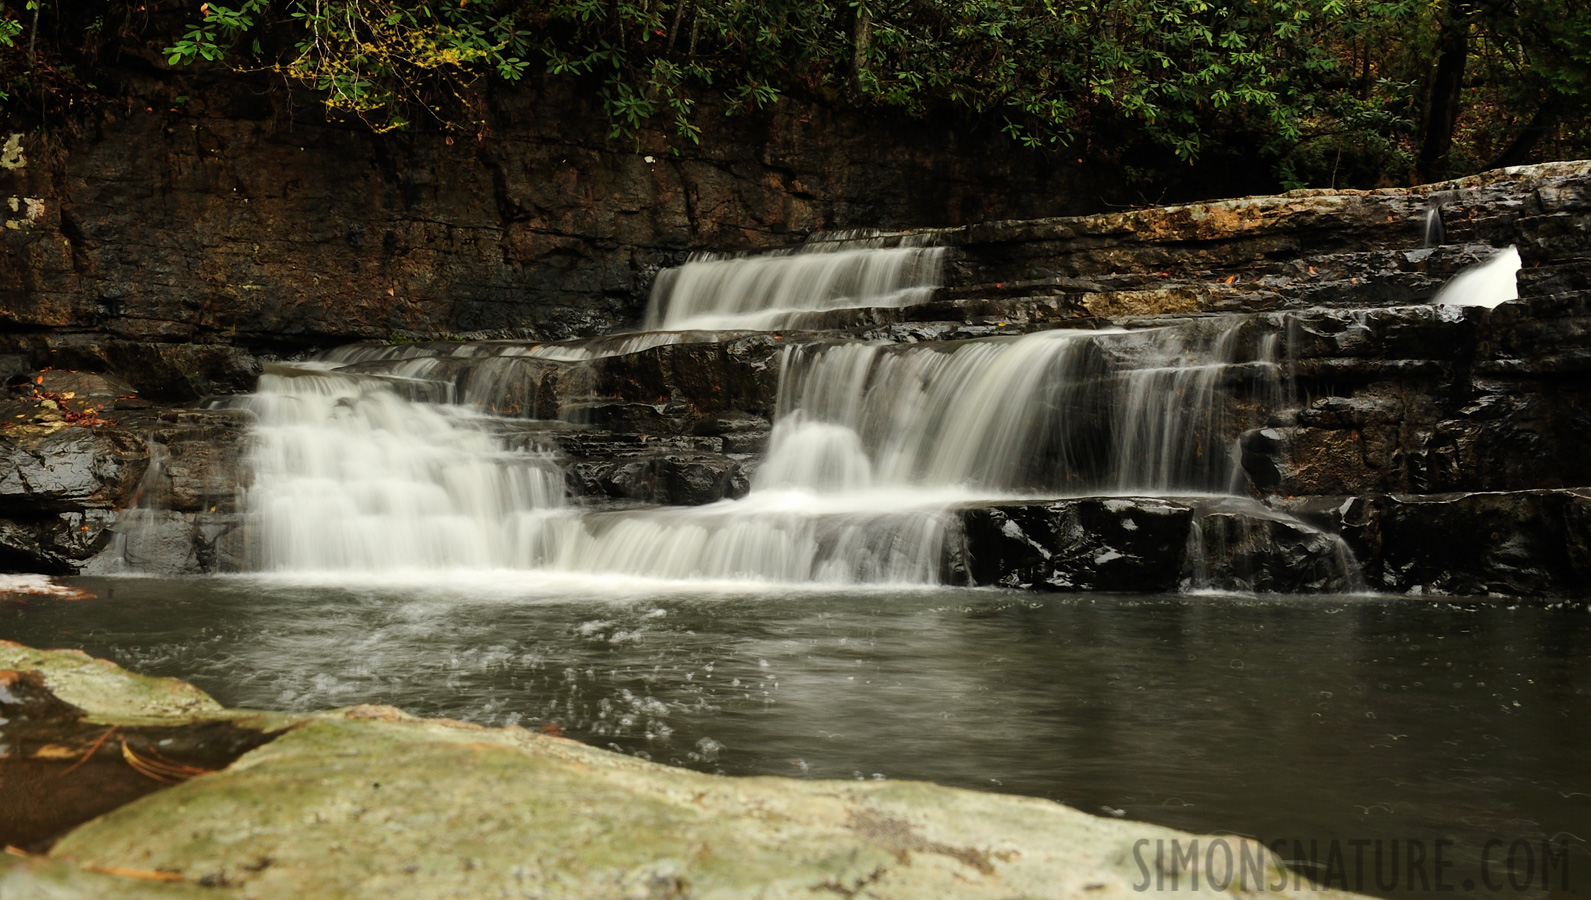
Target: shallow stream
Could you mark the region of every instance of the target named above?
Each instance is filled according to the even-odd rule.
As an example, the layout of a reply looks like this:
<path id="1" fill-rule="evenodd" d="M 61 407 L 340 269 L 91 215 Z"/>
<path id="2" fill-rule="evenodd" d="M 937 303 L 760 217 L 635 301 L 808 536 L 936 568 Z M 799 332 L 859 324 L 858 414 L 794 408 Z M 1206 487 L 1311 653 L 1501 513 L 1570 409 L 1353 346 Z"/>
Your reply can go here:
<path id="1" fill-rule="evenodd" d="M 834 590 L 671 588 L 646 581 L 542 581 L 484 573 L 445 584 L 326 586 L 270 578 L 74 579 L 92 600 L 0 600 L 0 635 L 35 646 L 80 648 L 144 673 L 189 679 L 229 706 L 302 711 L 370 702 L 493 725 L 513 723 L 703 771 L 792 777 L 912 779 L 1054 799 L 1093 813 L 1284 842 L 1283 856 L 1337 885 L 1389 897 L 1425 892 L 1407 864 L 1411 841 L 1421 842 L 1429 874 L 1438 840 L 1448 840 L 1443 883 L 1488 894 L 1483 877 L 1511 895 L 1540 896 L 1542 841 L 1567 854 L 1552 872 L 1551 887 L 1584 895 L 1591 887 L 1591 766 L 1591 656 L 1591 604 L 1375 597 L 1067 596 L 947 588 Z M 1518 840 L 1532 850 L 1530 887 L 1501 862 Z M 1376 851 L 1405 860 L 1394 889 L 1376 885 Z M 1345 854 L 1343 877 L 1330 874 L 1332 847 Z"/>

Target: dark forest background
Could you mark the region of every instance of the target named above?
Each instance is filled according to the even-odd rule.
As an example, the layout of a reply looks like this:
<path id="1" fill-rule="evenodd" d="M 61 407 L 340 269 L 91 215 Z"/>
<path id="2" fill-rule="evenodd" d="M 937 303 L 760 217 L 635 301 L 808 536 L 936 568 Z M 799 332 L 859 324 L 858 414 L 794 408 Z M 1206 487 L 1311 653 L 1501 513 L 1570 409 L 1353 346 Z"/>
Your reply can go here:
<path id="1" fill-rule="evenodd" d="M 117 71 L 130 66 L 163 72 L 198 91 L 225 79 L 248 79 L 280 90 L 313 92 L 323 115 L 371 130 L 439 130 L 481 142 L 492 138 L 491 96 L 523 79 L 568 79 L 601 97 L 610 128 L 597 138 L 644 153 L 639 134 L 663 132 L 673 152 L 704 140 L 704 116 L 754 115 L 792 97 L 835 107 L 917 118 L 943 128 L 976 131 L 1020 149 L 1105 171 L 1145 199 L 1204 170 L 1238 171 L 1256 188 L 1367 187 L 1424 183 L 1508 165 L 1591 155 L 1591 5 L 1581 0 L 1051 0 L 551 0 L 229 0 L 4 0 L 0 5 L 0 113 L 8 130 L 69 130 L 118 96 Z"/>

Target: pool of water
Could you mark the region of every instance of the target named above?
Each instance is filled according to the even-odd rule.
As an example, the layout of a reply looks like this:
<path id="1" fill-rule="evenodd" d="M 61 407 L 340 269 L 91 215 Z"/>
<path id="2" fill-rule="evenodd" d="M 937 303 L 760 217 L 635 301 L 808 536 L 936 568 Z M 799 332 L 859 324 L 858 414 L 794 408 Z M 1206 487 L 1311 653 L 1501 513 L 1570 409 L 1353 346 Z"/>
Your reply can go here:
<path id="1" fill-rule="evenodd" d="M 1303 870 L 1367 893 L 1399 897 L 1472 882 L 1474 892 L 1542 896 L 1542 843 L 1556 855 L 1547 884 L 1555 896 L 1591 894 L 1591 604 L 1377 597 L 1063 596 L 980 590 L 788 591 L 665 589 L 639 584 L 514 584 L 465 580 L 425 587 L 308 585 L 262 579 L 75 579 L 91 599 L 0 598 L 0 636 L 35 646 L 80 648 L 140 672 L 190 680 L 230 706 L 292 711 L 379 702 L 422 715 L 549 729 L 596 745 L 709 772 L 817 778 L 911 779 L 1048 798 L 1088 811 L 1198 831 L 1243 834 L 1274 844 Z M 1452 866 L 1435 872 L 1438 841 Z M 1410 867 L 1415 841 L 1425 861 Z"/>

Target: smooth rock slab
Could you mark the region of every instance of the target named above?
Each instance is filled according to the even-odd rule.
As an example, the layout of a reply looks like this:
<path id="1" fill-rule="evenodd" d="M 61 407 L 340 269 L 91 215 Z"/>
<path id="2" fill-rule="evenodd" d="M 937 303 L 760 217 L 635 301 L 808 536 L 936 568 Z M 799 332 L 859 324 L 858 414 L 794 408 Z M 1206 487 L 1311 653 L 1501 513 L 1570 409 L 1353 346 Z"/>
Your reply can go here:
<path id="1" fill-rule="evenodd" d="M 522 730 L 486 730 L 439 722 L 405 721 L 386 708 L 364 708 L 313 720 L 244 757 L 227 769 L 130 804 L 74 831 L 56 845 L 51 856 L 88 865 L 181 873 L 185 879 L 247 897 L 796 897 L 863 891 L 874 897 L 1130 897 L 1146 877 L 1133 860 L 1134 841 L 1184 836 L 1154 826 L 1096 818 L 1046 801 L 977 793 L 909 782 L 858 783 L 726 778 L 676 770 Z"/>
<path id="2" fill-rule="evenodd" d="M 97 659 L 76 650 L 37 650 L 8 640 L 0 640 L 0 670 L 40 672 L 47 688 L 58 698 L 92 716 L 114 717 L 120 720 L 201 716 L 221 713 L 224 709 L 207 694 L 193 686 L 175 679 L 144 676 L 129 672 L 106 660 Z"/>

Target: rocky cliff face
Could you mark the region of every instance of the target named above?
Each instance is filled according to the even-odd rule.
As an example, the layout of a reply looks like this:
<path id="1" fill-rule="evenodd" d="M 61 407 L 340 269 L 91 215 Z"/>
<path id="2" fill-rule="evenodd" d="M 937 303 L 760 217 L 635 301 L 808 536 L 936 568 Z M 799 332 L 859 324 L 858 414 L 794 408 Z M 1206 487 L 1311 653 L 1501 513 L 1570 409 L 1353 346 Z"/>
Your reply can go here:
<path id="1" fill-rule="evenodd" d="M 1096 206 L 1100 191 L 1082 173 L 971 135 L 922 123 L 844 116 L 791 100 L 765 116 L 725 118 L 697 146 L 669 148 L 664 135 L 643 133 L 634 144 L 604 140 L 608 125 L 595 100 L 563 82 L 529 86 L 494 99 L 492 136 L 479 142 L 423 133 L 377 136 L 314 120 L 315 102 L 236 83 L 188 85 L 168 73 L 125 69 L 125 103 L 102 112 L 75 137 L 10 134 L 1 175 L 0 366 L 10 372 L 49 365 L 111 371 L 152 397 L 179 401 L 251 388 L 259 367 L 253 356 L 398 336 L 514 335 L 548 339 L 603 332 L 637 321 L 655 272 L 697 249 L 735 250 L 787 246 L 818 230 L 939 226 L 1004 218 L 1079 212 Z"/>
<path id="2" fill-rule="evenodd" d="M 559 458 L 577 503 L 700 504 L 746 492 L 774 414 L 783 346 L 860 339 L 918 343 L 1055 328 L 1126 328 L 1097 363 L 1102 384 L 1127 371 L 1148 328 L 1197 330 L 1232 323 L 1241 358 L 1276 362 L 1235 364 L 1220 377 L 1229 415 L 1218 438 L 1239 459 L 1241 504 L 1175 497 L 966 507 L 956 515 L 959 548 L 943 562 L 946 576 L 974 583 L 1066 590 L 1164 590 L 1188 583 L 1267 590 L 1343 590 L 1359 586 L 1336 561 L 1351 553 L 1368 587 L 1387 590 L 1540 595 L 1573 591 L 1591 577 L 1591 470 L 1581 449 L 1591 436 L 1591 163 L 1568 163 L 1495 173 L 1417 190 L 1309 192 L 1078 217 L 997 221 L 927 232 L 948 249 L 946 285 L 924 305 L 828 312 L 819 331 L 730 334 L 574 361 L 517 356 L 519 344 L 417 344 L 391 349 L 436 360 L 433 372 L 464 395 L 482 359 L 496 359 L 494 394 L 481 398 L 511 445 L 534 446 Z M 3 435 L 15 473 L 0 478 L 8 502 L 1 537 L 13 567 L 68 573 L 106 556 L 136 492 L 166 498 L 140 507 L 159 521 L 121 551 L 165 571 L 214 571 L 244 564 L 234 488 L 250 478 L 241 463 L 246 413 L 142 409 L 130 386 L 98 388 L 104 402 L 73 408 L 59 386 L 30 374 L 17 381 L 15 423 Z M 1429 304 L 1437 289 L 1456 273 L 1507 244 L 1521 250 L 1520 299 L 1492 309 Z M 551 334 L 605 327 L 633 314 L 638 294 L 570 293 L 568 309 L 595 317 Z M 128 336 L 119 344 L 180 367 L 181 354 L 248 360 L 245 350 L 222 344 L 160 344 Z M 27 334 L 23 366 L 67 352 L 109 368 L 65 330 Z M 613 235 L 609 260 L 627 255 L 632 288 L 679 249 L 625 244 Z M 736 242 L 750 246 L 795 235 L 771 225 Z M 1445 223 L 1445 242 L 1424 246 L 1433 207 Z M 331 329 L 304 318 L 286 332 L 324 338 Z M 380 333 L 387 326 L 355 318 L 344 334 Z M 272 255 L 267 269 L 299 264 L 290 255 Z M 628 297 L 608 307 L 576 296 Z M 119 419 L 116 427 L 82 419 L 85 415 Z M 267 335 L 261 319 L 240 334 Z M 373 302 L 390 311 L 397 291 Z"/>

